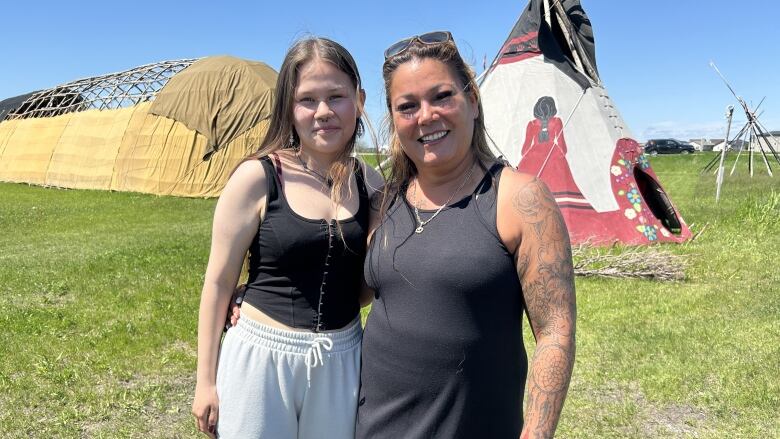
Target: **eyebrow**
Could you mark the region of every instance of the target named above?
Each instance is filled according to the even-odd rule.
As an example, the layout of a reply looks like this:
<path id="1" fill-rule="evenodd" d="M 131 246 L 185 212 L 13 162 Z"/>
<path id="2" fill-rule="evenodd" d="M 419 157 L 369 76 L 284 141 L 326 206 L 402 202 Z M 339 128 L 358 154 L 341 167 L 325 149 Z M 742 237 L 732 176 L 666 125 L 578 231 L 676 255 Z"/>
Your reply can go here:
<path id="1" fill-rule="evenodd" d="M 338 86 L 331 87 L 324 90 L 326 93 L 333 92 L 340 92 L 345 90 L 349 90 L 350 88 L 342 85 L 338 85 Z M 311 89 L 306 89 L 300 90 L 300 87 L 296 87 L 296 94 L 301 93 L 309 93 L 315 91 Z"/>
<path id="2" fill-rule="evenodd" d="M 459 89 L 455 83 L 449 82 L 443 82 L 434 85 L 424 92 L 429 93 L 438 91 L 444 86 L 450 86 L 454 89 L 458 90 Z M 407 99 L 411 98 L 415 95 L 411 93 L 408 93 L 397 97 L 396 99 L 406 98 Z"/>

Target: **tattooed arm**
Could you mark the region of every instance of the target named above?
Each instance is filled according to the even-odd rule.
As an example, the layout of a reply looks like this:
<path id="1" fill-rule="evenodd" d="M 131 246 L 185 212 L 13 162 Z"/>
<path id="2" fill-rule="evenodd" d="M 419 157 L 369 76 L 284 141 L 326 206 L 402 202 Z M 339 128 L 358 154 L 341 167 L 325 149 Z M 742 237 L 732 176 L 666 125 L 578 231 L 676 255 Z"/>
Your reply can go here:
<path id="1" fill-rule="evenodd" d="M 502 239 L 509 249 L 515 249 L 516 266 L 530 324 L 536 339 L 536 347 L 530 364 L 527 384 L 528 396 L 522 439 L 552 438 L 554 434 L 565 399 L 573 368 L 575 353 L 575 332 L 576 306 L 571 249 L 565 224 L 553 196 L 542 182 L 528 175 L 504 169 L 499 190 L 498 227 Z"/>

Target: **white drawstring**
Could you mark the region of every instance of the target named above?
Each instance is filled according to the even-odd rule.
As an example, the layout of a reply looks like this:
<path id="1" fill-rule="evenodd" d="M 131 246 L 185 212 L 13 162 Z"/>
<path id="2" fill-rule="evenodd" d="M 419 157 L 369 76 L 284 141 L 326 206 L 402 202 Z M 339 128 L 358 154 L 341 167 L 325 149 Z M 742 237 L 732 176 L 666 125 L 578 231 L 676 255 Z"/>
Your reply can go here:
<path id="1" fill-rule="evenodd" d="M 323 336 L 319 336 L 313 339 L 306 353 L 305 363 L 307 367 L 307 383 L 310 388 L 311 376 L 311 369 L 317 367 L 318 365 L 324 365 L 322 351 L 323 347 L 326 351 L 330 351 L 333 347 L 333 343 L 330 338 Z"/>

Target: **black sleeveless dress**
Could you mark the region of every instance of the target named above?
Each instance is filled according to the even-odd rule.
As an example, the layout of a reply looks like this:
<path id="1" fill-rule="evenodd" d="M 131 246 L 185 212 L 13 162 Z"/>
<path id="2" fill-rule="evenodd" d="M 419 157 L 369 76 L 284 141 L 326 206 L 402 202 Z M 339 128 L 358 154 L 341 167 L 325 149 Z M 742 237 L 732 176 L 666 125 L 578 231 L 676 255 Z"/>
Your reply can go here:
<path id="1" fill-rule="evenodd" d="M 502 165 L 494 165 L 471 195 L 447 207 L 418 234 L 414 232 L 416 221 L 408 203 L 401 197 L 392 205 L 369 246 L 365 267 L 366 281 L 377 293 L 364 331 L 361 378 L 356 435 L 358 439 L 471 438 L 518 438 L 522 428 L 522 401 L 528 363 L 522 340 L 522 294 L 512 255 L 500 240 L 496 226 L 496 195 Z M 434 212 L 421 211 L 422 220 L 429 218 Z"/>

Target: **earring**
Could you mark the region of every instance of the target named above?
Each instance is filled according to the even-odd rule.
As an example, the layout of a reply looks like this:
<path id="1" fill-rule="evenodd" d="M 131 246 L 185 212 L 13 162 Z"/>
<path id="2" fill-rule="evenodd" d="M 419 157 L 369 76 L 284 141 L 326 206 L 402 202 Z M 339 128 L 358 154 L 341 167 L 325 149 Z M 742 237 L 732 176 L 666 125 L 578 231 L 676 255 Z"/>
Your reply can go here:
<path id="1" fill-rule="evenodd" d="M 358 117 L 356 126 L 355 137 L 362 137 L 364 133 L 364 126 L 363 121 L 359 118 Z"/>
<path id="2" fill-rule="evenodd" d="M 291 132 L 288 139 L 288 146 L 290 147 L 294 147 L 295 145 L 295 141 L 294 134 L 295 133 Z"/>

